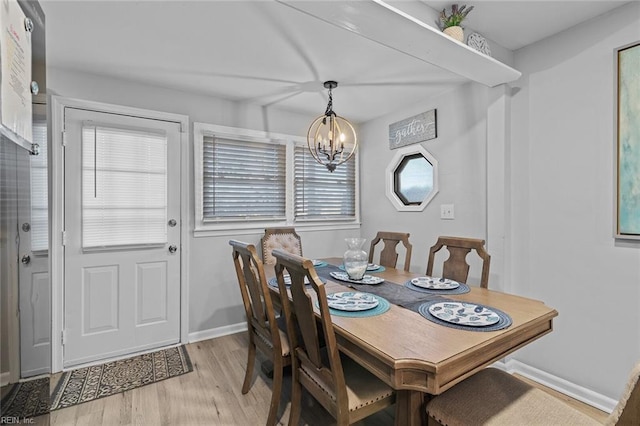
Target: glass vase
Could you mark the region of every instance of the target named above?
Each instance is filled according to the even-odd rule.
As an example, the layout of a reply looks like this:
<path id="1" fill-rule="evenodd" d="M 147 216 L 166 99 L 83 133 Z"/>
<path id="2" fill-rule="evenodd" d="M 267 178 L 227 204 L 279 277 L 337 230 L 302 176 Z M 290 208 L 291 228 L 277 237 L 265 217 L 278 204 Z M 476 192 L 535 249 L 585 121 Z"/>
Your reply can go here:
<path id="1" fill-rule="evenodd" d="M 351 280 L 360 280 L 364 277 L 368 263 L 368 253 L 361 248 L 366 240 L 363 238 L 345 238 L 348 248 L 343 257 L 344 268 Z"/>

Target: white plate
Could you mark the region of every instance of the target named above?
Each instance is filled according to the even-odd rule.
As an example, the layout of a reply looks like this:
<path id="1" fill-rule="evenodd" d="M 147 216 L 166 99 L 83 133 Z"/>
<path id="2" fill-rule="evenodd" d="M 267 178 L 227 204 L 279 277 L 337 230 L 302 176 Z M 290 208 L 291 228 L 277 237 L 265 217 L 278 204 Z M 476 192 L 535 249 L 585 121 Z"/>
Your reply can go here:
<path id="1" fill-rule="evenodd" d="M 354 292 L 339 292 L 327 295 L 327 300 L 329 308 L 345 311 L 362 311 L 375 308 L 379 303 L 378 299 L 371 295 L 366 293 Z"/>
<path id="2" fill-rule="evenodd" d="M 322 266 L 326 264 L 327 263 L 321 260 L 313 259 L 312 262 L 313 266 Z"/>
<path id="3" fill-rule="evenodd" d="M 383 283 L 384 279 L 376 276 L 368 275 L 364 275 L 362 280 L 354 280 L 350 278 L 346 272 L 330 272 L 330 275 L 337 280 L 349 282 L 357 284 L 372 285 Z"/>
<path id="4" fill-rule="evenodd" d="M 500 318 L 497 313 L 483 306 L 469 303 L 453 302 L 439 302 L 431 305 L 428 310 L 435 317 L 447 322 L 474 327 L 491 325 L 499 322 Z"/>
<path id="5" fill-rule="evenodd" d="M 432 277 L 426 276 L 414 278 L 411 281 L 412 284 L 418 287 L 430 289 L 445 290 L 449 290 L 453 289 L 458 288 L 460 284 L 458 282 L 444 278 Z"/>

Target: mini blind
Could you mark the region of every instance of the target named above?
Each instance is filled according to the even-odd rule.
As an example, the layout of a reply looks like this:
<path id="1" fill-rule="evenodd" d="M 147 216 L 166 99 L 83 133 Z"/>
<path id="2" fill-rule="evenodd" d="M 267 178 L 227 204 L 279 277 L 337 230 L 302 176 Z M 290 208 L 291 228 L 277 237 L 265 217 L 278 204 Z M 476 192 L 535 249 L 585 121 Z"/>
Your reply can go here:
<path id="1" fill-rule="evenodd" d="M 167 242 L 167 137 L 162 134 L 126 129 L 85 125 L 82 130 L 82 248 L 92 248 L 116 246 L 162 244 Z"/>
<path id="2" fill-rule="evenodd" d="M 47 162 L 48 155 L 47 138 L 47 125 L 46 120 L 34 120 L 32 128 L 33 130 L 33 142 L 39 144 L 39 154 L 34 156 L 30 156 L 31 194 L 31 251 L 41 251 L 48 250 L 48 193 Z"/>
<path id="3" fill-rule="evenodd" d="M 310 154 L 306 147 L 296 146 L 294 150 L 295 154 L 294 181 L 295 216 L 296 220 L 313 219 L 355 219 L 355 158 L 337 167 L 334 172 L 329 172 L 326 167 L 317 162 Z"/>
<path id="4" fill-rule="evenodd" d="M 203 145 L 203 220 L 230 219 L 258 220 L 265 219 L 284 219 L 286 211 L 286 146 L 281 144 L 262 142 L 249 142 L 209 136 L 204 136 Z"/>

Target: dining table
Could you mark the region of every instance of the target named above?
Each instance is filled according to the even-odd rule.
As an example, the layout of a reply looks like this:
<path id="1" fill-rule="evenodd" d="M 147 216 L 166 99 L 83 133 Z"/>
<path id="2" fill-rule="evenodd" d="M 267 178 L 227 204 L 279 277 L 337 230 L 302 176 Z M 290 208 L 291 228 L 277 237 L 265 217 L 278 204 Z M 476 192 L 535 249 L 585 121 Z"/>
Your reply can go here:
<path id="1" fill-rule="evenodd" d="M 366 274 L 383 283 L 367 285 L 334 278 L 342 266 L 342 258 L 317 259 L 316 273 L 324 281 L 327 294 L 353 291 L 376 294 L 379 300 L 386 302 L 385 310 L 363 316 L 332 314 L 332 321 L 339 349 L 386 383 L 396 391 L 396 425 L 426 425 L 425 401 L 432 396 L 440 394 L 470 376 L 552 331 L 554 318 L 558 315 L 557 311 L 538 300 L 461 283 L 457 290 L 427 291 L 410 284 L 412 280 L 426 275 L 384 266 Z M 466 303 L 500 313 L 502 322 L 489 327 L 477 327 L 460 325 L 432 317 L 425 307 L 437 302 Z M 265 268 L 274 303 L 278 306 L 280 297 L 274 276 L 274 269 Z"/>

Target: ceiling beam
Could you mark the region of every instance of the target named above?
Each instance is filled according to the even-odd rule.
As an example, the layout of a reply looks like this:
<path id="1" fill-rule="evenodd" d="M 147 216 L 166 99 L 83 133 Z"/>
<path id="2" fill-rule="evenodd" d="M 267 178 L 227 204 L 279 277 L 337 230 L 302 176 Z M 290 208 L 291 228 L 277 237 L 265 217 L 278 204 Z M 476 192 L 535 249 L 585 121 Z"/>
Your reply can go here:
<path id="1" fill-rule="evenodd" d="M 499 61 L 447 36 L 439 30 L 381 0 L 361 1 L 318 1 L 276 0 L 280 3 L 333 25 L 359 35 L 372 41 L 487 86 L 492 87 L 517 80 L 521 76 L 520 72 Z"/>

